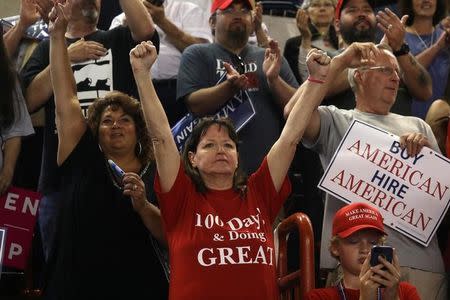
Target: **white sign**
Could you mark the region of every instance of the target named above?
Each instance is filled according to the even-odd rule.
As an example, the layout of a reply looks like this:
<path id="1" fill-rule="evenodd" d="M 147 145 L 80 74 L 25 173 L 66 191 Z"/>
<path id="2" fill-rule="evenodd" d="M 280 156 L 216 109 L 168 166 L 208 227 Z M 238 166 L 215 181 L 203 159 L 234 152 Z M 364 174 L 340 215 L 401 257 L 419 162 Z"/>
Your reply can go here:
<path id="1" fill-rule="evenodd" d="M 429 244 L 438 227 L 445 215 L 449 205 L 450 197 L 450 160 L 428 148 L 423 148 L 419 154 L 413 157 L 408 156 L 406 149 L 401 149 L 398 137 L 374 126 L 355 120 L 350 126 L 319 183 L 319 188 L 347 203 L 358 202 L 366 202 L 378 208 L 384 219 L 384 224 L 425 246 Z"/>
<path id="2" fill-rule="evenodd" d="M 0 228 L 0 278 L 1 280 L 2 266 L 3 266 L 2 264 L 5 251 L 6 237 L 6 229 L 1 227 Z"/>

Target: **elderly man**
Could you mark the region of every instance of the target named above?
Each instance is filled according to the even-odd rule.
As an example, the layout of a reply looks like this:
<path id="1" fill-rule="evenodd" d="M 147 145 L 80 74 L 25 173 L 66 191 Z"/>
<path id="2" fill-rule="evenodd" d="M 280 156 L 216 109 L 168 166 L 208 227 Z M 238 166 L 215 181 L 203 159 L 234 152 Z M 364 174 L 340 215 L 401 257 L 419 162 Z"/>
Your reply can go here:
<path id="1" fill-rule="evenodd" d="M 383 41 L 391 47 L 399 65 L 400 69 L 400 78 L 402 83 L 391 111 L 397 113 L 404 115 L 411 115 L 411 96 L 424 101 L 430 97 L 432 92 L 432 86 L 431 79 L 427 71 L 417 61 L 414 56 L 409 53 L 409 46 L 404 42 L 405 32 L 404 24 L 408 16 L 404 16 L 400 19 L 389 9 L 380 12 L 375 16 L 373 8 L 373 1 L 361 0 L 339 0 L 336 7 L 335 18 L 335 25 L 336 31 L 342 36 L 342 46 L 339 52 L 341 52 L 354 42 L 375 42 L 375 32 L 377 27 L 383 31 L 385 35 Z M 346 73 L 345 71 L 335 82 L 329 91 L 329 95 L 336 95 L 327 99 L 325 103 L 335 105 L 340 108 L 349 109 L 353 108 L 354 104 L 354 98 L 349 88 Z"/>
<path id="2" fill-rule="evenodd" d="M 147 11 L 140 0 L 121 0 L 120 4 L 128 19 L 128 28 L 122 27 L 107 31 L 98 30 L 97 25 L 101 2 L 100 0 L 72 0 L 71 14 L 66 34 L 69 56 L 77 83 L 77 91 L 85 114 L 93 100 L 114 89 L 128 94 L 137 96 L 137 91 L 129 62 L 129 51 L 140 41 L 151 39 L 158 45 L 158 36 L 155 32 L 154 25 Z M 56 157 L 58 141 L 56 132 L 55 117 L 55 110 L 49 64 L 49 40 L 44 40 L 39 44 L 23 69 L 21 74 L 25 88 L 25 96 L 29 112 L 33 112 L 43 106 L 45 107 L 46 122 L 44 131 L 43 159 L 39 184 L 39 190 L 44 196 L 40 204 L 39 220 L 45 257 L 48 258 L 51 249 L 56 223 L 55 215 L 57 210 L 59 182 L 59 173 L 56 162 Z"/>
<path id="3" fill-rule="evenodd" d="M 184 101 L 192 113 L 197 116 L 202 116 L 214 114 L 230 100 L 236 94 L 247 93 L 253 106 L 255 114 L 247 119 L 241 121 L 246 123 L 239 133 L 243 142 L 240 149 L 242 167 L 247 172 L 252 173 L 257 169 L 270 148 L 280 134 L 282 127 L 282 109 L 293 94 L 298 85 L 286 61 L 281 59 L 280 51 L 276 42 L 271 42 L 271 48 L 266 50 L 258 47 L 248 45 L 248 39 L 253 30 L 252 1 L 246 0 L 214 0 L 211 9 L 210 26 L 214 36 L 214 43 L 190 46 L 183 53 L 178 75 L 177 92 L 178 101 Z M 242 105 L 231 107 L 238 111 Z"/>
<path id="4" fill-rule="evenodd" d="M 340 74 L 345 68 L 359 66 L 359 59 L 363 53 L 368 61 L 363 67 L 359 67 L 350 72 L 350 83 L 355 94 L 356 106 L 353 110 L 338 109 L 334 106 L 317 106 L 321 103 L 305 103 L 305 109 L 314 110 L 303 138 L 303 144 L 319 153 L 323 166 L 327 166 L 351 122 L 357 119 L 376 126 L 401 137 L 399 142 L 411 149 L 415 149 L 417 154 L 423 146 L 427 146 L 439 152 L 436 140 L 429 126 L 421 119 L 414 117 L 407 117 L 392 113 L 390 110 L 395 101 L 400 81 L 399 72 L 399 65 L 396 58 L 385 44 L 376 47 L 370 43 L 353 43 L 344 52 L 333 59 L 327 78 L 312 79 L 321 89 L 326 90 L 336 78 L 336 74 Z M 446 285 L 443 264 L 436 237 L 427 248 L 422 246 L 394 230 L 387 228 L 390 244 L 397 249 L 401 257 L 400 263 L 403 279 L 416 286 L 423 299 L 446 299 Z M 323 229 L 322 234 L 321 268 L 331 269 L 335 267 L 335 261 L 330 255 L 327 248 L 327 240 L 331 235 L 331 221 L 334 213 L 345 204 L 328 193 L 326 198 Z M 286 113 L 296 100 L 295 96 L 286 107 Z M 411 156 L 413 150 L 407 150 Z M 296 95 L 301 94 L 300 90 Z"/>

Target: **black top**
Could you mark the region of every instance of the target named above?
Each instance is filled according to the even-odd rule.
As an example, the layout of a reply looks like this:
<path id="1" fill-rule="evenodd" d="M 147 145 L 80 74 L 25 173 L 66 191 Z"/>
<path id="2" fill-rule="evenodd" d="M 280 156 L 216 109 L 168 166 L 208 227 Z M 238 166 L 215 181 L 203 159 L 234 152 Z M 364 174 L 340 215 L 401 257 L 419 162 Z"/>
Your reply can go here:
<path id="1" fill-rule="evenodd" d="M 108 165 L 91 132 L 88 129 L 74 150 L 60 168 L 62 197 L 59 203 L 60 210 L 55 248 L 52 251 L 49 263 L 49 278 L 46 291 L 47 298 L 66 299 L 167 299 L 168 283 L 161 258 L 158 254 L 161 249 L 143 224 L 138 214 L 133 210 L 131 199 L 123 195 L 122 191 L 113 183 Z M 154 177 L 154 164 L 142 172 L 142 178 L 146 186 L 147 196 L 151 202 L 156 202 L 152 186 Z"/>
<path id="2" fill-rule="evenodd" d="M 119 27 L 106 31 L 99 30 L 91 34 L 84 37 L 85 40 L 100 42 L 105 48 L 109 50 L 107 56 L 97 61 L 90 61 L 73 64 L 72 66 L 77 84 L 78 97 L 84 113 L 93 100 L 109 90 L 112 83 L 112 88 L 132 96 L 138 99 L 138 95 L 129 59 L 129 51 L 137 44 L 133 39 L 130 31 L 127 27 L 119 26 Z M 58 139 L 56 131 L 55 116 L 55 109 L 53 96 L 45 104 L 46 120 L 44 136 L 43 160 L 39 184 L 39 191 L 45 195 L 53 192 L 58 191 L 60 174 L 58 172 L 56 159 L 57 155 Z M 34 78 L 37 75 L 49 65 L 49 40 L 44 40 L 37 47 L 21 72 L 24 87 L 27 88 Z M 155 46 L 159 49 L 159 38 L 156 30 L 151 40 Z M 79 39 L 67 39 L 68 45 L 77 41 Z"/>

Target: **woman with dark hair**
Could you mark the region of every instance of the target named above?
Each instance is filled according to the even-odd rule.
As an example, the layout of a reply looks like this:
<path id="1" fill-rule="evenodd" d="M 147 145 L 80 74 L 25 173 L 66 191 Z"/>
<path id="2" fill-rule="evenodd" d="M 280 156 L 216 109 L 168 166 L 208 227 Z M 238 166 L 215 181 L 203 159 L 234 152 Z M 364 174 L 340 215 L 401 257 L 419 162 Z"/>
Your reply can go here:
<path id="1" fill-rule="evenodd" d="M 151 143 L 143 116 L 140 103 L 135 99 L 120 92 L 111 92 L 93 102 L 88 111 L 88 121 L 84 119 L 77 95 L 74 77 L 69 63 L 65 37 L 67 22 L 66 15 L 70 14 L 70 1 L 64 4 L 57 4 L 50 16 L 50 70 L 55 100 L 58 145 L 57 160 L 62 176 L 56 239 L 48 261 L 49 272 L 44 292 L 47 297 L 53 299 L 167 299 L 168 279 L 168 268 L 163 250 L 158 243 L 165 243 L 159 209 L 153 204 L 155 197 L 151 184 L 154 176 L 154 161 Z"/>
<path id="2" fill-rule="evenodd" d="M 300 8 L 297 12 L 296 19 L 297 26 L 300 32 L 299 36 L 293 37 L 287 40 L 285 46 L 284 55 L 294 73 L 298 82 L 303 82 L 308 77 L 306 63 L 306 56 L 309 50 L 314 47 L 329 52 L 335 52 L 338 48 L 338 38 L 333 23 L 336 4 L 336 0 L 305 0 Z"/>
<path id="3" fill-rule="evenodd" d="M 0 195 L 4 193 L 11 184 L 18 155 L 20 151 L 21 141 L 21 137 L 29 135 L 34 133 L 30 117 L 26 109 L 24 98 L 20 89 L 17 77 L 7 53 L 2 34 L 0 40 L 0 81 L 2 86 L 0 90 L 0 143 L 1 147 L 0 152 Z"/>
<path id="4" fill-rule="evenodd" d="M 168 299 L 279 299 L 279 292 L 276 280 L 274 244 L 272 230 L 273 221 L 290 192 L 290 184 L 286 175 L 298 144 L 312 113 L 303 101 L 297 101 L 278 140 L 274 144 L 256 172 L 247 179 L 239 171 L 238 137 L 233 126 L 228 120 L 207 118 L 198 123 L 186 143 L 182 159 L 178 153 L 166 116 L 148 75 L 150 69 L 156 58 L 156 49 L 150 42 L 143 42 L 130 52 L 130 60 L 143 107 L 144 114 L 153 143 L 158 173 L 155 182 L 155 190 L 158 197 L 169 249 L 171 277 Z M 311 77 L 293 98 L 308 96 L 308 101 L 320 101 L 327 89 L 323 86 L 328 72 L 329 57 L 322 51 L 312 50 L 308 63 Z M 280 62 L 281 56 L 274 54 L 266 56 L 264 64 L 275 68 Z M 240 75 L 226 63 L 227 79 L 232 80 Z"/>
<path id="5" fill-rule="evenodd" d="M 443 97 L 446 89 L 450 65 L 450 31 L 440 26 L 439 22 L 446 16 L 447 6 L 446 0 L 400 0 L 400 7 L 402 14 L 409 16 L 406 23 L 406 29 L 405 40 L 409 46 L 412 54 L 416 56 L 418 61 L 427 69 L 432 79 L 433 87 L 433 92 L 431 97 L 425 101 L 421 101 L 413 98 L 412 109 L 412 115 L 425 119 L 428 110 L 432 102 Z"/>

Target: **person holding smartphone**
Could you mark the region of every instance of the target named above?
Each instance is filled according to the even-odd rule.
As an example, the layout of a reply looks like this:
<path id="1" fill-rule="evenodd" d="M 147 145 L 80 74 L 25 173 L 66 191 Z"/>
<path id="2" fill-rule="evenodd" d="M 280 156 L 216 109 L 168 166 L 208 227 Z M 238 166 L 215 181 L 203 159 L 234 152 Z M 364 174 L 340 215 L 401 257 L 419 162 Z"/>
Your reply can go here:
<path id="1" fill-rule="evenodd" d="M 307 294 L 306 300 L 327 299 L 338 299 L 343 300 L 358 299 L 362 300 L 373 299 L 411 300 L 420 298 L 415 287 L 407 282 L 400 282 L 400 265 L 395 249 L 386 246 L 380 247 L 384 242 L 387 235 L 384 229 L 383 219 L 377 208 L 362 202 L 357 202 L 345 206 L 336 212 L 333 221 L 332 236 L 329 248 L 330 254 L 339 261 L 342 269 L 343 277 L 336 286 L 313 290 Z"/>

